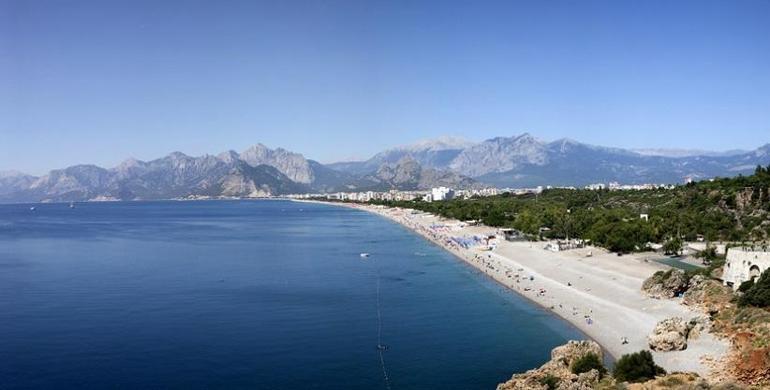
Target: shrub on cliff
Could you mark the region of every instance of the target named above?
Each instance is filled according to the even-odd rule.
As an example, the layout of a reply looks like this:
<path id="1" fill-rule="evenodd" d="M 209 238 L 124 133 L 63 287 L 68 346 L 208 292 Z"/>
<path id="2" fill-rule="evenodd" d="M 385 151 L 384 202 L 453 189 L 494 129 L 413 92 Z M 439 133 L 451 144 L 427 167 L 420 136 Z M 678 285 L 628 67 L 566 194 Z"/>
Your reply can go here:
<path id="1" fill-rule="evenodd" d="M 550 374 L 547 374 L 543 377 L 539 379 L 539 383 L 542 385 L 546 386 L 548 390 L 556 390 L 558 387 L 560 380 L 557 376 L 554 375 L 549 373 Z"/>
<path id="2" fill-rule="evenodd" d="M 770 269 L 764 271 L 753 285 L 745 291 L 745 293 L 739 298 L 739 305 L 741 306 L 770 307 Z"/>
<path id="3" fill-rule="evenodd" d="M 657 376 L 666 374 L 666 371 L 661 367 L 655 364 L 652 355 L 649 351 L 643 350 L 635 353 L 623 355 L 616 363 L 613 373 L 614 378 L 618 381 L 623 382 L 643 382 L 654 378 Z"/>
<path id="4" fill-rule="evenodd" d="M 743 292 L 744 293 L 746 292 L 754 286 L 754 281 L 752 280 L 748 280 L 741 283 L 738 289 L 739 292 Z"/>
<path id="5" fill-rule="evenodd" d="M 596 354 L 592 353 L 588 353 L 575 360 L 572 364 L 570 368 L 572 373 L 578 375 L 582 373 L 588 372 L 594 369 L 599 371 L 600 378 L 606 373 L 606 369 L 603 365 L 600 359 Z"/>

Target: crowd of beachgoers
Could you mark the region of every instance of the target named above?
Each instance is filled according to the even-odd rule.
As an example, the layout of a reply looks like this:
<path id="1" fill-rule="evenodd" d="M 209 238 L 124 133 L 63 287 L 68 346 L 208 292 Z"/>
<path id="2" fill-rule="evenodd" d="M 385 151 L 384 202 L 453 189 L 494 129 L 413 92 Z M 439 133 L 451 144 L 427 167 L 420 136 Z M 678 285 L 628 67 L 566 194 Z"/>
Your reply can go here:
<path id="1" fill-rule="evenodd" d="M 436 218 L 429 214 L 398 209 L 387 209 L 379 208 L 378 213 L 383 214 L 427 238 L 471 264 L 479 271 L 493 277 L 497 280 L 501 279 L 506 280 L 505 286 L 553 310 L 565 310 L 565 304 L 556 301 L 557 297 L 548 294 L 547 288 L 539 285 L 534 274 L 521 267 L 514 267 L 504 262 L 495 251 L 502 238 L 502 233 L 495 229 L 484 227 L 472 234 L 462 234 L 465 229 L 473 225 L 457 221 L 449 221 L 426 224 L 424 218 Z M 594 324 L 593 311 L 589 306 L 581 307 L 569 304 L 568 310 L 572 316 L 581 316 L 586 325 Z M 617 342 L 627 344 L 628 336 L 621 336 Z M 566 286 L 571 287 L 573 282 L 568 281 Z"/>

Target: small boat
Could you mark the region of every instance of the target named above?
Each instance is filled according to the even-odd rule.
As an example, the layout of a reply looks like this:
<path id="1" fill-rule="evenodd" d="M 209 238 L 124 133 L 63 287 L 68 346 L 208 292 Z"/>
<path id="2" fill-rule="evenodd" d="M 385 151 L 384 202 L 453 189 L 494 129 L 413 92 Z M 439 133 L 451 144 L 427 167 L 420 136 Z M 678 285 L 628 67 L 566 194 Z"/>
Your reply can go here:
<path id="1" fill-rule="evenodd" d="M 365 253 L 360 253 L 360 257 L 363 258 L 367 258 L 371 255 L 368 253 L 367 253 L 363 252 Z"/>
<path id="2" fill-rule="evenodd" d="M 36 209 L 34 206 L 32 207 L 30 207 L 30 211 L 35 211 Z"/>
<path id="3" fill-rule="evenodd" d="M 75 207 L 74 201 L 73 203 L 72 201 L 69 205 L 70 210 L 71 209 L 74 209 Z"/>

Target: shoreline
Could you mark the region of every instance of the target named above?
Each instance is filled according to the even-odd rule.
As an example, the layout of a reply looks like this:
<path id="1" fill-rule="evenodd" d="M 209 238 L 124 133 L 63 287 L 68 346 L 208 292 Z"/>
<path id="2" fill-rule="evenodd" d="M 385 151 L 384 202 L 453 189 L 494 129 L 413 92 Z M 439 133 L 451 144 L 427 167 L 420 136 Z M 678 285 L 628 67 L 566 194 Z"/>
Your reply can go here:
<path id="1" fill-rule="evenodd" d="M 648 348 L 646 337 L 660 320 L 677 316 L 686 320 L 703 314 L 680 304 L 682 298 L 659 300 L 646 297 L 641 291 L 641 283 L 655 271 L 670 269 L 666 265 L 647 260 L 643 254 L 633 254 L 620 257 L 603 249 L 594 247 L 558 252 L 546 251 L 541 242 L 510 242 L 498 239 L 494 250 L 482 250 L 477 246 L 464 247 L 452 241 L 476 235 L 489 235 L 496 232 L 496 228 L 484 226 L 463 226 L 459 222 L 420 212 L 413 214 L 411 209 L 379 207 L 373 205 L 305 200 L 292 200 L 298 202 L 315 203 L 355 209 L 375 214 L 395 222 L 448 252 L 509 290 L 574 326 L 589 339 L 596 341 L 613 360 L 625 354 Z M 699 338 L 688 341 L 688 347 L 684 351 L 652 352 L 657 363 L 670 372 L 681 371 L 695 372 L 708 379 L 715 370 L 718 362 L 729 350 L 728 342 L 705 332 Z M 626 337 L 627 343 L 620 342 Z"/>

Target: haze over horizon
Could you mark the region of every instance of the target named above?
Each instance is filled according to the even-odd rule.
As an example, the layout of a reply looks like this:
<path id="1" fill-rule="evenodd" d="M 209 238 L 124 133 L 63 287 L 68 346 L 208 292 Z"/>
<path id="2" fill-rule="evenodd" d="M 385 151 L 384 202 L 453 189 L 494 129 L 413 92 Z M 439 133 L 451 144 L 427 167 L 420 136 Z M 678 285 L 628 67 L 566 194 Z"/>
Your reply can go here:
<path id="1" fill-rule="evenodd" d="M 567 138 L 591 144 L 632 149 L 665 148 L 710 150 L 753 149 L 770 141 L 770 2 L 761 1 L 723 2 L 702 1 L 625 3 L 595 1 L 574 3 L 508 2 L 461 3 L 457 2 L 294 2 L 290 3 L 230 2 L 223 4 L 143 1 L 121 4 L 92 1 L 40 2 L 0 1 L 0 170 L 17 170 L 34 174 L 83 162 L 110 167 L 129 157 L 148 161 L 178 150 L 191 155 L 211 154 L 261 143 L 294 151 L 324 163 L 368 157 L 384 149 L 450 134 L 475 141 L 527 132 L 546 141 Z"/>

